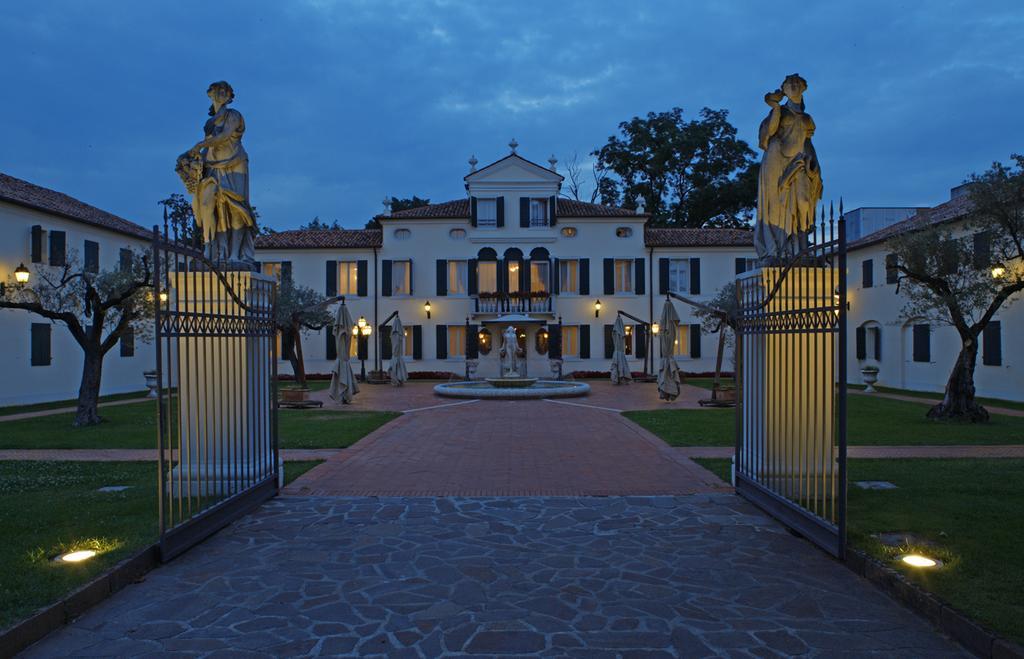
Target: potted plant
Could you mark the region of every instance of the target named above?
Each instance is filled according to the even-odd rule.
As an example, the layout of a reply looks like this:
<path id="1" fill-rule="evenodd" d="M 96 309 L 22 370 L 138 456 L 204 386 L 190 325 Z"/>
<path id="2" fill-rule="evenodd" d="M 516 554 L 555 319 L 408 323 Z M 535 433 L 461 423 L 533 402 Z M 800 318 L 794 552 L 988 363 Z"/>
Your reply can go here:
<path id="1" fill-rule="evenodd" d="M 862 378 L 865 384 L 864 393 L 873 393 L 877 391 L 873 386 L 878 380 L 879 369 L 877 365 L 871 364 L 867 364 L 861 368 Z"/>

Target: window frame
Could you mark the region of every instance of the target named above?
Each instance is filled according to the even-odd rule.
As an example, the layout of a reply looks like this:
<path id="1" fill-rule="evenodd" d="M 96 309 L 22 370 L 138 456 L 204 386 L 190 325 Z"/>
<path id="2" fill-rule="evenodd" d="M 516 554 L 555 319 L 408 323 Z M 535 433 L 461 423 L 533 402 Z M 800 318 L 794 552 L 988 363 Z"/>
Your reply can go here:
<path id="1" fill-rule="evenodd" d="M 635 290 L 633 276 L 635 265 L 635 259 L 631 258 L 613 258 L 613 294 L 617 296 L 635 295 Z M 625 277 L 619 277 L 623 273 Z M 620 265 L 622 267 L 620 274 Z M 627 284 L 622 286 L 619 284 Z"/>
<path id="2" fill-rule="evenodd" d="M 689 295 L 691 292 L 692 281 L 690 269 L 691 259 L 688 257 L 668 257 L 668 268 L 669 276 L 668 287 L 669 291 L 678 294 L 684 294 Z M 674 264 L 681 264 L 685 270 L 685 289 L 674 287 L 673 274 Z M 676 269 L 675 273 L 678 276 L 680 270 Z M 680 266 L 675 265 L 676 268 Z"/>
<path id="3" fill-rule="evenodd" d="M 550 294 L 552 290 L 551 281 L 551 271 L 552 269 L 550 260 L 531 260 L 529 261 L 530 273 L 530 293 L 541 292 Z M 542 269 L 544 273 L 543 282 L 544 286 L 538 289 L 538 283 L 542 279 L 538 276 Z"/>
<path id="4" fill-rule="evenodd" d="M 412 265 L 412 259 L 400 259 L 391 261 L 391 297 L 412 297 L 412 281 L 411 277 Z M 400 278 L 396 276 L 396 271 L 401 269 L 404 273 L 404 277 Z M 398 285 L 400 281 L 404 284 L 404 290 L 399 290 Z"/>
<path id="5" fill-rule="evenodd" d="M 581 258 L 573 258 L 561 259 L 557 260 L 559 265 L 558 269 L 559 285 L 558 291 L 559 295 L 576 296 L 580 295 L 579 291 L 580 287 L 580 266 Z M 565 282 L 562 276 L 563 265 L 566 266 L 573 265 L 573 269 L 575 286 L 571 289 L 567 289 Z"/>
<path id="6" fill-rule="evenodd" d="M 561 338 L 562 360 L 581 360 L 579 355 L 580 343 L 579 339 L 580 335 L 580 324 L 561 324 L 562 332 Z M 575 331 L 575 335 L 571 343 L 576 350 L 570 353 L 566 348 L 571 344 L 567 339 L 567 331 Z"/>
<path id="7" fill-rule="evenodd" d="M 446 295 L 454 297 L 467 297 L 469 294 L 469 261 L 466 259 L 447 259 L 446 276 Z M 453 273 L 458 284 L 460 264 L 462 273 L 461 282 L 461 291 L 458 286 L 453 286 Z"/>
<path id="8" fill-rule="evenodd" d="M 546 198 L 529 197 L 529 228 L 546 228 L 550 226 L 549 200 Z M 535 214 L 535 209 L 540 211 Z"/>
<path id="9" fill-rule="evenodd" d="M 339 260 L 337 263 L 337 280 L 336 287 L 337 295 L 352 297 L 357 297 L 359 292 L 358 271 L 358 260 L 353 261 Z M 347 288 L 343 286 L 343 276 L 347 278 Z"/>
<path id="10" fill-rule="evenodd" d="M 455 325 L 447 325 L 447 354 L 445 359 L 452 361 L 464 361 L 466 358 L 466 324 L 457 324 Z M 456 340 L 456 335 L 461 335 L 461 342 Z M 457 347 L 458 352 L 453 350 L 453 346 Z"/>
<path id="11" fill-rule="evenodd" d="M 478 295 L 482 293 L 493 294 L 497 294 L 499 290 L 498 277 L 499 273 L 497 260 L 477 260 L 477 287 Z M 483 270 L 484 266 L 491 266 L 493 269 L 493 285 L 489 288 L 484 284 L 488 279 L 484 277 Z"/>
<path id="12" fill-rule="evenodd" d="M 497 209 L 498 205 L 498 197 L 477 197 L 476 200 L 477 215 L 476 217 L 477 221 L 476 228 L 496 229 L 498 213 Z M 493 209 L 493 217 L 488 218 L 484 216 L 483 210 L 489 204 Z"/>

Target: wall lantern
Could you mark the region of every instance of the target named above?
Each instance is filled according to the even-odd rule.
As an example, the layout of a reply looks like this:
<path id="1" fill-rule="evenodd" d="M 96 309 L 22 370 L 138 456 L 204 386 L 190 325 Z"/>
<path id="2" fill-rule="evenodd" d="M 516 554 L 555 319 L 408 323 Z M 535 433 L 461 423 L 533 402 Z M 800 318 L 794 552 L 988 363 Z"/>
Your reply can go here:
<path id="1" fill-rule="evenodd" d="M 997 265 L 992 267 L 991 272 L 991 276 L 996 279 L 1004 277 L 1006 273 L 1006 269 L 1001 265 Z"/>
<path id="2" fill-rule="evenodd" d="M 357 326 L 360 330 L 364 329 L 367 325 L 367 322 L 364 316 L 360 316 L 357 322 Z"/>
<path id="3" fill-rule="evenodd" d="M 22 284 L 28 283 L 30 279 L 30 271 L 21 263 L 14 271 L 15 279 L 17 283 Z"/>
<path id="4" fill-rule="evenodd" d="M 424 309 L 426 313 L 427 318 L 430 319 L 431 317 L 431 311 L 432 307 L 430 302 L 431 301 L 427 300 L 424 305 Z"/>
<path id="5" fill-rule="evenodd" d="M 595 302 L 594 306 L 595 314 L 595 318 L 599 317 L 599 314 L 602 307 L 602 304 L 599 298 Z"/>
<path id="6" fill-rule="evenodd" d="M 159 299 L 161 303 L 167 303 L 168 299 L 168 293 L 165 291 L 161 291 L 159 294 Z"/>
<path id="7" fill-rule="evenodd" d="M 651 331 L 654 336 L 658 335 L 660 331 L 660 325 L 657 323 L 652 323 L 651 327 Z"/>

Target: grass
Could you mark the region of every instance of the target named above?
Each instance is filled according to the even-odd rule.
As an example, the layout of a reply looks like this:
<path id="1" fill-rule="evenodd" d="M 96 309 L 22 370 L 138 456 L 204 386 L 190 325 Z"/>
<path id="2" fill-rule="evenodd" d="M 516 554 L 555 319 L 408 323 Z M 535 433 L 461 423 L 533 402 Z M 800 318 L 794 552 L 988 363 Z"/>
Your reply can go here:
<path id="1" fill-rule="evenodd" d="M 850 396 L 848 400 L 849 416 L 848 434 L 850 445 L 926 445 L 1015 444 L 1024 443 L 1024 418 L 993 414 L 989 423 L 979 424 L 936 421 L 925 419 L 928 404 L 862 396 Z M 624 415 L 654 433 L 673 446 L 730 446 L 734 444 L 734 409 L 704 409 L 700 410 L 661 410 L 624 412 Z"/>
<path id="2" fill-rule="evenodd" d="M 1020 511 L 1024 504 L 1024 459 L 960 459 L 856 460 L 849 461 L 849 538 L 851 545 L 894 567 L 916 583 L 942 598 L 970 617 L 1019 642 L 1024 642 L 1024 569 L 1020 568 L 1019 549 L 1023 534 Z M 942 560 L 943 566 L 934 570 L 913 569 L 894 561 L 911 550 Z M 872 537 L 873 533 L 909 533 L 921 541 L 908 545 L 891 548 Z M 695 459 L 697 463 L 729 482 L 730 459 Z M 857 480 L 884 480 L 898 485 L 896 490 L 863 490 L 851 485 Z"/>
<path id="3" fill-rule="evenodd" d="M 64 449 L 117 448 L 136 449 L 155 448 L 157 421 L 155 400 L 100 409 L 105 422 L 95 426 L 75 429 L 71 425 L 74 415 L 66 413 L 13 421 L 0 422 L 0 449 Z M 343 448 L 353 444 L 366 434 L 394 418 L 398 414 L 387 412 L 336 412 L 317 410 L 293 410 L 281 409 L 279 415 L 279 431 L 281 448 Z"/>
<path id="4" fill-rule="evenodd" d="M 933 400 L 940 400 L 943 395 L 941 392 L 930 392 L 902 389 L 890 387 L 876 386 L 875 389 L 879 392 Z M 1012 401 L 994 398 L 984 397 L 977 397 L 976 401 L 985 406 L 992 406 L 1018 410 L 1024 410 L 1024 402 Z M 863 390 L 865 386 L 861 385 L 849 384 L 850 389 Z"/>
<path id="5" fill-rule="evenodd" d="M 286 486 L 302 475 L 323 462 L 323 460 L 312 460 L 308 461 L 287 461 L 284 466 L 285 484 Z"/>
<path id="6" fill-rule="evenodd" d="M 69 400 L 54 401 L 42 403 L 23 405 L 8 406 L 0 407 L 0 417 L 24 413 L 49 410 L 77 406 L 77 399 L 71 399 Z M 103 403 L 144 397 L 148 394 L 148 390 L 102 396 L 99 400 L 101 404 Z"/>

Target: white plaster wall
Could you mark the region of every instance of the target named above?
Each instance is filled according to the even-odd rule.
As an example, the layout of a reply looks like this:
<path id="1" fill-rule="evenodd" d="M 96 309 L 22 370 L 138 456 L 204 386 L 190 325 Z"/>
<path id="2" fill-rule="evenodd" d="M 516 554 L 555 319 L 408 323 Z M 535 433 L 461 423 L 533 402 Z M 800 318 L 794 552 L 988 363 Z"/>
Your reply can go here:
<path id="1" fill-rule="evenodd" d="M 83 352 L 63 324 L 53 323 L 51 336 L 52 363 L 47 366 L 30 366 L 30 327 L 32 323 L 47 323 L 51 321 L 24 311 L 2 309 L 0 313 L 0 371 L 5 375 L 0 380 L 0 406 L 72 399 L 77 398 L 83 362 Z M 88 239 L 99 243 L 100 270 L 109 270 L 118 268 L 120 247 L 128 247 L 138 250 L 148 250 L 148 242 L 116 232 L 5 202 L 0 202 L 0 281 L 6 282 L 21 262 L 32 271 L 35 280 L 35 264 L 31 263 L 31 227 L 38 224 L 45 230 L 66 231 L 68 256 L 75 250 L 80 261 L 84 258 L 84 241 Z M 115 346 L 107 354 L 104 361 L 101 389 L 103 395 L 146 390 L 143 372 L 155 367 L 154 347 L 152 343 L 145 343 L 137 334 L 134 357 L 121 357 L 119 347 Z M 43 256 L 46 263 L 48 243 L 44 238 Z"/>
<path id="2" fill-rule="evenodd" d="M 896 295 L 896 284 L 885 284 L 885 257 L 889 250 L 882 243 L 851 251 L 848 256 L 848 284 L 850 307 L 848 318 L 849 346 L 848 363 L 848 382 L 862 384 L 861 367 L 867 362 L 875 363 L 869 349 L 868 360 L 856 359 L 855 340 L 856 328 L 873 320 L 881 326 L 882 354 L 879 366 L 878 385 L 941 393 L 962 344 L 955 329 L 932 322 L 930 363 L 919 363 L 912 360 L 912 324 L 925 321 L 906 317 L 903 310 L 906 302 L 905 294 Z M 1001 321 L 1002 361 L 1001 366 L 985 366 L 979 349 L 975 375 L 977 395 L 1020 401 L 1024 400 L 1024 336 L 1024 305 L 1019 294 L 1013 304 L 1004 306 L 994 319 Z M 866 259 L 873 259 L 873 287 L 862 287 L 862 262 Z"/>

